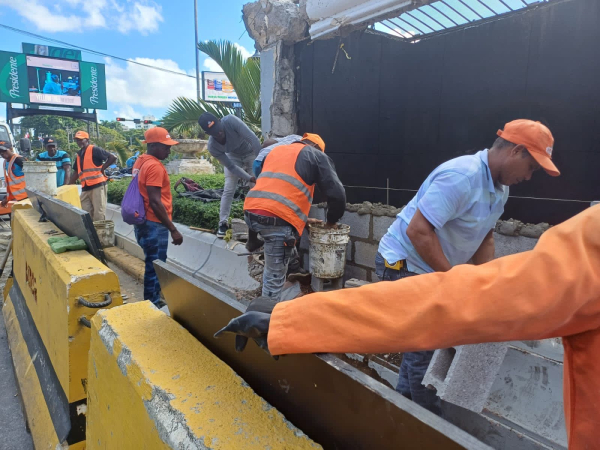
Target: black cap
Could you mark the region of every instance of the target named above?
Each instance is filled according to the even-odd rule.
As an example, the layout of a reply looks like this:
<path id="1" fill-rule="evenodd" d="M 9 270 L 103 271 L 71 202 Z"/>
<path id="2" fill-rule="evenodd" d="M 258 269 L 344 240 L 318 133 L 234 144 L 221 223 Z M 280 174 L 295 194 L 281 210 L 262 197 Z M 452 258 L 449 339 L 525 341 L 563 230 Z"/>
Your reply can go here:
<path id="1" fill-rule="evenodd" d="M 6 141 L 0 140 L 0 151 L 4 151 L 12 149 L 12 144 L 10 141 Z"/>
<path id="2" fill-rule="evenodd" d="M 52 145 L 57 146 L 56 140 L 52 137 L 46 137 L 43 142 L 44 146 Z"/>
<path id="3" fill-rule="evenodd" d="M 215 116 L 211 113 L 205 112 L 199 117 L 198 122 L 206 134 L 211 135 L 209 136 L 214 136 L 218 134 L 223 130 L 223 126 L 220 120 Z"/>

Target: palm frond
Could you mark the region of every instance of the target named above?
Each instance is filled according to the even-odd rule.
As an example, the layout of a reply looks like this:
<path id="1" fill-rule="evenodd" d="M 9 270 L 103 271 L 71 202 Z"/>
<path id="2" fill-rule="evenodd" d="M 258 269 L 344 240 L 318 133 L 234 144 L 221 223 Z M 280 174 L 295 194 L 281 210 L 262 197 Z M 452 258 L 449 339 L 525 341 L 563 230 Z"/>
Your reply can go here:
<path id="1" fill-rule="evenodd" d="M 191 133 L 198 130 L 198 117 L 205 112 L 209 112 L 220 118 L 233 113 L 233 109 L 225 107 L 220 105 L 208 103 L 200 99 L 200 102 L 184 97 L 177 97 L 169 107 L 166 114 L 162 120 L 162 126 L 174 134 L 183 133 Z"/>

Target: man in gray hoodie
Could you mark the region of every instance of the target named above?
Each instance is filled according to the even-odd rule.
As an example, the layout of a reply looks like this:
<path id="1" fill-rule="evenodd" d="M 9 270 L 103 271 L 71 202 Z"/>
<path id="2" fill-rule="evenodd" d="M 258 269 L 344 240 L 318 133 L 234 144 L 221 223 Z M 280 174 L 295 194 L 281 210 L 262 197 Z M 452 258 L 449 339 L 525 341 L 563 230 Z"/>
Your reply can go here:
<path id="1" fill-rule="evenodd" d="M 240 119 L 233 115 L 229 115 L 220 119 L 210 113 L 204 112 L 197 121 L 206 134 L 210 136 L 208 143 L 208 152 L 224 166 L 225 180 L 224 192 L 221 199 L 219 225 L 217 236 L 223 238 L 228 228 L 228 221 L 232 202 L 239 177 L 248 182 L 254 183 L 256 179 L 252 174 L 252 165 L 261 150 L 261 144 L 257 137 Z"/>

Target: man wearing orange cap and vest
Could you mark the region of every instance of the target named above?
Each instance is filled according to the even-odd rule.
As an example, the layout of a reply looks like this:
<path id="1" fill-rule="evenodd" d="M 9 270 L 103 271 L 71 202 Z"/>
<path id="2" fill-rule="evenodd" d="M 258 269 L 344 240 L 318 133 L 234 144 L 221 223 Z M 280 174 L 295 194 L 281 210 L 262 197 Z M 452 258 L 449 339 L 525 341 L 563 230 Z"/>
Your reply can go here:
<path id="1" fill-rule="evenodd" d="M 4 209 L 8 204 L 8 202 L 15 202 L 27 198 L 25 178 L 23 171 L 23 165 L 24 159 L 13 152 L 13 147 L 11 141 L 0 141 L 0 155 L 5 161 L 3 166 L 4 168 L 4 175 L 7 192 L 7 196 L 2 200 L 1 205 Z"/>
<path id="2" fill-rule="evenodd" d="M 345 190 L 338 177 L 332 160 L 324 152 L 325 144 L 319 135 L 306 133 L 298 142 L 273 148 L 264 159 L 262 170 L 255 186 L 249 191 L 244 204 L 245 219 L 251 232 L 259 234 L 264 240 L 265 263 L 262 292 L 264 296 L 279 300 L 290 260 L 296 242 L 302 234 L 307 222 L 319 222 L 308 217 L 316 185 L 327 199 L 328 209 L 326 227 L 334 227 L 344 213 L 346 201 Z"/>
<path id="3" fill-rule="evenodd" d="M 98 221 L 105 220 L 105 216 L 107 199 L 107 178 L 103 172 L 110 166 L 115 163 L 117 159 L 114 155 L 99 147 L 91 145 L 89 139 L 89 134 L 84 131 L 77 131 L 74 137 L 76 143 L 81 150 L 77 154 L 75 167 L 71 175 L 70 184 L 74 184 L 79 177 L 82 185 L 81 201 L 82 209 L 89 213 L 93 221 Z"/>

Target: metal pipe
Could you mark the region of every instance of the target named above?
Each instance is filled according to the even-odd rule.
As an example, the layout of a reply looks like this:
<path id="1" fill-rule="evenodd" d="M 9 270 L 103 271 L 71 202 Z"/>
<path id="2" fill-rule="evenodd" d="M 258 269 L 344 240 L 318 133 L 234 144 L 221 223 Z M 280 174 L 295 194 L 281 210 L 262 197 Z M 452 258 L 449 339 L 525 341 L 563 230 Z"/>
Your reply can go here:
<path id="1" fill-rule="evenodd" d="M 198 13 L 197 0 L 194 0 L 194 7 L 195 29 L 195 49 L 196 71 L 196 78 L 197 98 L 198 103 L 201 97 L 200 78 L 199 64 L 198 33 Z"/>
<path id="2" fill-rule="evenodd" d="M 12 250 L 13 240 L 13 238 L 11 237 L 1 263 L 0 264 L 0 272 L 1 274 L 6 265 L 9 256 Z"/>
<path id="3" fill-rule="evenodd" d="M 514 11 L 514 9 L 510 6 L 503 0 L 497 0 L 511 11 Z"/>
<path id="4" fill-rule="evenodd" d="M 491 11 L 493 15 L 498 15 L 498 13 L 489 6 L 481 1 L 482 0 L 474 0 L 481 4 L 486 8 Z"/>
<path id="5" fill-rule="evenodd" d="M 419 33 L 423 34 L 427 34 L 427 33 L 420 29 L 418 27 L 411 23 L 406 21 L 406 20 L 399 18 L 401 17 L 396 17 L 396 19 L 400 20 L 406 24 L 416 29 Z M 396 25 L 396 21 L 395 23 L 392 19 L 387 19 L 391 22 L 395 25 Z"/>
<path id="6" fill-rule="evenodd" d="M 399 36 L 403 38 L 407 38 L 406 37 L 401 34 L 395 29 L 391 27 L 383 22 L 380 23 L 395 33 Z M 414 34 L 409 32 L 401 27 L 397 25 L 393 24 L 396 26 L 405 33 L 411 36 L 411 38 Z"/>
<path id="7" fill-rule="evenodd" d="M 455 21 L 447 15 L 436 6 L 432 4 L 428 5 L 430 6 L 436 10 L 439 13 L 445 17 L 450 21 L 456 26 L 457 26 L 461 25 Z"/>
<path id="8" fill-rule="evenodd" d="M 442 27 L 442 29 L 446 29 L 448 28 L 430 15 L 421 9 L 418 10 L 424 15 L 428 17 L 428 18 Z"/>

